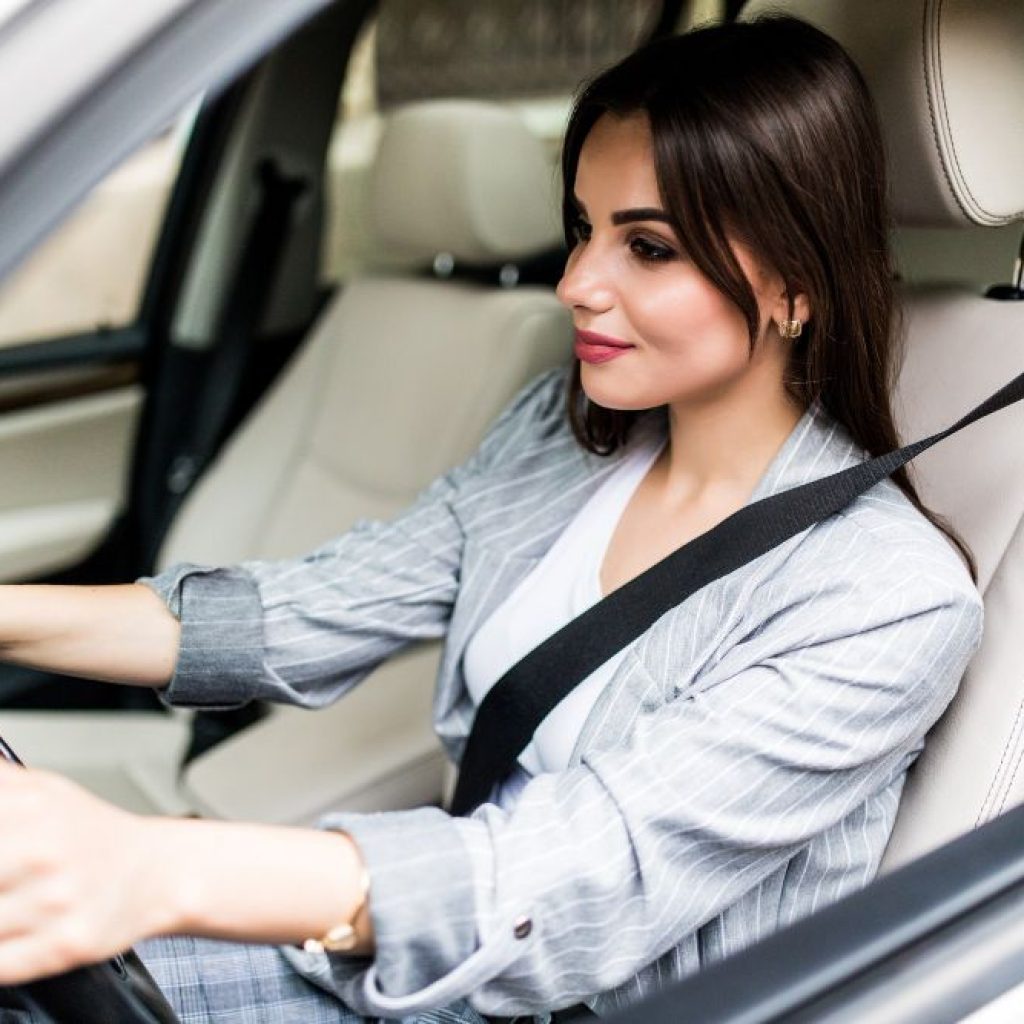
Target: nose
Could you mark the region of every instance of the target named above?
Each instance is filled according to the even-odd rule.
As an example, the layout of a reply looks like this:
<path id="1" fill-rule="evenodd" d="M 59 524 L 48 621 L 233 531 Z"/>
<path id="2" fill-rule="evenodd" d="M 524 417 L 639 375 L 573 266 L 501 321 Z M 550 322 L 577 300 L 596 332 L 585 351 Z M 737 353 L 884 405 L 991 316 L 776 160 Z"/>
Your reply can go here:
<path id="1" fill-rule="evenodd" d="M 570 253 L 562 276 L 556 288 L 556 295 L 563 305 L 574 311 L 589 312 L 595 314 L 607 311 L 614 303 L 614 291 L 611 280 L 604 267 L 597 249 L 592 242 L 585 245 L 577 245 Z"/>

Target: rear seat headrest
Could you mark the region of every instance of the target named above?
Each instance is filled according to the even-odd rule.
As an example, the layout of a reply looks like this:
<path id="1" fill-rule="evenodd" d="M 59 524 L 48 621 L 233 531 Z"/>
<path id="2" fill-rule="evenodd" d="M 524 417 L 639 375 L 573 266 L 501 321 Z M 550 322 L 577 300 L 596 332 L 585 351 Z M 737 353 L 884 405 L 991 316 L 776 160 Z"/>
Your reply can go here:
<path id="1" fill-rule="evenodd" d="M 429 262 L 439 253 L 449 253 L 458 261 L 476 265 L 510 261 L 534 255 L 560 243 L 560 231 L 555 194 L 555 173 L 540 142 L 514 112 L 493 104 L 466 100 L 437 100 L 413 104 L 396 110 L 388 119 L 382 135 L 371 187 L 371 212 L 379 240 L 408 257 Z"/>
<path id="2" fill-rule="evenodd" d="M 920 226 L 1002 225 L 1024 218 L 1024 4 L 1017 0 L 752 0 L 743 9 L 744 20 L 765 12 L 787 13 L 811 22 L 840 42 L 856 60 L 872 90 L 883 124 L 890 164 L 894 214 L 900 224 Z"/>

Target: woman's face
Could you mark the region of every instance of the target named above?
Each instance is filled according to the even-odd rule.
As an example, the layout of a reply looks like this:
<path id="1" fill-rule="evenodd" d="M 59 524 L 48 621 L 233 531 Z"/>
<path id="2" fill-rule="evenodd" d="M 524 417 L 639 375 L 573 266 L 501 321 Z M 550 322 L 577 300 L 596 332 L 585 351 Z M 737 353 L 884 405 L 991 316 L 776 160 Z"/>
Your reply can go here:
<path id="1" fill-rule="evenodd" d="M 747 322 L 738 308 L 710 283 L 687 256 L 664 213 L 655 174 L 651 136 L 646 115 L 601 117 L 587 136 L 580 155 L 574 191 L 580 217 L 574 246 L 557 290 L 558 297 L 573 313 L 583 389 L 591 400 L 608 409 L 645 409 L 667 404 L 703 404 L 755 379 L 780 388 L 790 345 L 768 326 L 770 317 L 789 315 L 782 279 L 760 267 L 743 245 L 732 243 L 733 250 L 755 292 L 761 312 L 761 335 L 751 355 Z"/>

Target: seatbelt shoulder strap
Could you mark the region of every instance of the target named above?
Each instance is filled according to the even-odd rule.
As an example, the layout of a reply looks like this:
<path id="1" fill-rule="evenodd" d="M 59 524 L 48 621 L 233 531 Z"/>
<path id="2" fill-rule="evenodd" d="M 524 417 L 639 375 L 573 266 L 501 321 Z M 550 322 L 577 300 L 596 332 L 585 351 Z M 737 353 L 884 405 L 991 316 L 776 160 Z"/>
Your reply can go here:
<path id="1" fill-rule="evenodd" d="M 570 692 L 602 664 L 650 628 L 658 618 L 713 581 L 732 572 L 847 506 L 851 501 L 937 443 L 973 423 L 1024 398 L 1023 373 L 949 427 L 926 438 L 815 481 L 764 498 L 743 507 L 710 530 L 692 540 L 576 617 L 512 666 L 484 696 L 467 741 L 451 809 L 455 815 L 466 815 L 487 798 L 495 783 L 506 776 L 544 718 Z"/>

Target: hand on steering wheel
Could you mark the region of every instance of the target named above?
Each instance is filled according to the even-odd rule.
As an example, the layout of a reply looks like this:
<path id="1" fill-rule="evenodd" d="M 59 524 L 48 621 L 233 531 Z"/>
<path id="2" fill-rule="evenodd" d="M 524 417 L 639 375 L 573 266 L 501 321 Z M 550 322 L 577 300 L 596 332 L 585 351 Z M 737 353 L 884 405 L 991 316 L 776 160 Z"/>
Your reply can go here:
<path id="1" fill-rule="evenodd" d="M 58 774 L 18 767 L 0 759 L 0 819 L 4 824 L 4 839 L 0 847 L 0 986 L 14 985 L 114 956 L 142 937 L 160 931 L 158 854 L 145 820 L 106 803 Z"/>
<path id="2" fill-rule="evenodd" d="M 40 1024 L 108 1024 L 112 1019 L 128 1024 L 179 1024 L 178 1018 L 137 956 L 129 950 L 110 964 L 97 964 L 16 987 L 0 987 L 0 1006 L 31 1011 L 33 1020 L 39 1019 Z M 0 765 L 5 758 L 12 766 L 20 766 L 22 762 L 0 736 Z"/>

